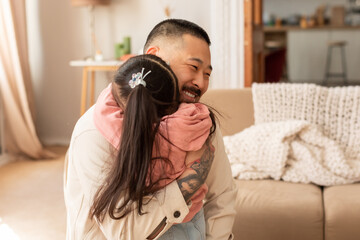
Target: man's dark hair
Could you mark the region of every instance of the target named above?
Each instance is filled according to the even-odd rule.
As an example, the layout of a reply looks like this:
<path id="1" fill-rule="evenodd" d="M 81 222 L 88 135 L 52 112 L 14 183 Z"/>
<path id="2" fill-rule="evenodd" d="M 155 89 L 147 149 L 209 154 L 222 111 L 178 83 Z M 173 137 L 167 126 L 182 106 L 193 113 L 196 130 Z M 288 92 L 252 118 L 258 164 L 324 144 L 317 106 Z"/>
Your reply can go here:
<path id="1" fill-rule="evenodd" d="M 203 40 L 210 46 L 211 42 L 209 37 L 205 30 L 196 24 L 192 22 L 186 20 L 180 19 L 167 19 L 157 24 L 148 35 L 146 42 L 144 46 L 144 52 L 150 47 L 154 40 L 160 37 L 180 37 L 185 34 L 189 34 Z"/>

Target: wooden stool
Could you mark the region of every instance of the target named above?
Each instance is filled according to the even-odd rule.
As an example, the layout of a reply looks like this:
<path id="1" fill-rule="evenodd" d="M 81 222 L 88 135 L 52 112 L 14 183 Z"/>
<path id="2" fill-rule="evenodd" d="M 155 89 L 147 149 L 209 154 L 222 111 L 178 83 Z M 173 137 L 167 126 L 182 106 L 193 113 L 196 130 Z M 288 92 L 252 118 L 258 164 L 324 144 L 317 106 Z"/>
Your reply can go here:
<path id="1" fill-rule="evenodd" d="M 348 43 L 344 41 L 336 41 L 334 42 L 330 42 L 328 43 L 327 56 L 326 62 L 325 75 L 323 80 L 322 85 L 326 84 L 329 78 L 334 77 L 338 78 L 342 78 L 345 85 L 347 85 L 347 70 L 346 66 L 345 49 L 345 45 Z M 330 67 L 332 59 L 332 50 L 337 47 L 341 50 L 342 72 L 338 73 L 333 73 L 330 71 Z"/>

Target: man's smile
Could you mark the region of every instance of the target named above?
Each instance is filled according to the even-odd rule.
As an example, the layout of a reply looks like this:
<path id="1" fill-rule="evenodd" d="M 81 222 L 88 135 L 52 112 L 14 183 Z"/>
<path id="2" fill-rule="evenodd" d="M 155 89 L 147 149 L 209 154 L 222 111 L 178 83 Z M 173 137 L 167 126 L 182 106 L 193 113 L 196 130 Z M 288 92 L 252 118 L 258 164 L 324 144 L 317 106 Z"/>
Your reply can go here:
<path id="1" fill-rule="evenodd" d="M 183 91 L 184 93 L 185 94 L 189 96 L 190 97 L 195 98 L 196 95 L 195 94 L 191 94 L 191 93 L 187 91 Z"/>
<path id="2" fill-rule="evenodd" d="M 182 89 L 181 94 L 183 99 L 182 100 L 182 101 L 187 102 L 197 102 L 199 99 L 201 95 L 201 91 L 198 89 L 197 88 L 184 86 Z"/>

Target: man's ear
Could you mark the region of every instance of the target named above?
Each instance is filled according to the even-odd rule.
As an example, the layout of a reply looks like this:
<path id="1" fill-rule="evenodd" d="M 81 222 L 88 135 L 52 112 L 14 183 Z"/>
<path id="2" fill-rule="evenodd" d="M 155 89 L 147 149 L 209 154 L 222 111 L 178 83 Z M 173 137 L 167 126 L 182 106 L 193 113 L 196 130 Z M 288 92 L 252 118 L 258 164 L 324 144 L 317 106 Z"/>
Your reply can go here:
<path id="1" fill-rule="evenodd" d="M 152 54 L 158 56 L 160 49 L 158 46 L 150 46 L 146 52 L 146 54 Z"/>

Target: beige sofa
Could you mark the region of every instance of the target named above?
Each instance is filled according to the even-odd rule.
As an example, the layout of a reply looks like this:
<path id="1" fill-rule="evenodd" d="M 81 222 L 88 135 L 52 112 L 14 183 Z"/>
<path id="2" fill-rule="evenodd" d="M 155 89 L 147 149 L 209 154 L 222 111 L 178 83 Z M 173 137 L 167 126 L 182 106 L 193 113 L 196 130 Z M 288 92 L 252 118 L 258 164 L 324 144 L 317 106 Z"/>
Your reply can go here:
<path id="1" fill-rule="evenodd" d="M 328 187 L 323 188 L 312 184 L 300 184 L 269 180 L 236 180 L 238 191 L 236 204 L 237 214 L 233 228 L 235 239 L 248 240 L 333 240 L 360 240 L 360 184 L 356 184 Z M 210 90 L 203 96 L 202 100 L 219 111 L 222 115 L 219 119 L 221 128 L 224 136 L 236 133 L 253 124 L 253 107 L 251 89 L 237 89 L 235 90 Z"/>

